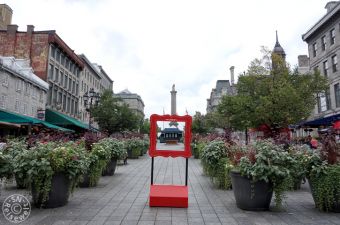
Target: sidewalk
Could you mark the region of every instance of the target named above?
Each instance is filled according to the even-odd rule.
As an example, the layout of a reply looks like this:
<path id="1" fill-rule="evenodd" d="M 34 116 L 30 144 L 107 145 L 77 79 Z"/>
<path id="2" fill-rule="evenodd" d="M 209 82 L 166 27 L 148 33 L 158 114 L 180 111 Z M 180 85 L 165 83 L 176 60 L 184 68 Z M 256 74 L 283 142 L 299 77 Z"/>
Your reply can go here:
<path id="1" fill-rule="evenodd" d="M 239 224 L 246 225 L 257 224 L 266 225 L 307 224 L 340 224 L 340 214 L 330 213 L 322 213 L 314 209 L 314 203 L 306 184 L 300 191 L 289 192 L 286 201 L 285 211 L 277 212 L 250 212 L 241 210 L 236 207 L 232 191 L 219 190 L 214 187 L 208 177 L 202 175 L 202 168 L 198 159 L 189 159 L 189 209 L 173 208 L 149 208 L 148 203 L 148 196 L 149 192 L 151 159 L 146 155 L 135 160 L 128 160 L 128 165 L 119 166 L 114 176 L 101 178 L 98 186 L 94 188 L 80 188 L 76 190 L 66 206 L 53 209 L 39 209 L 33 208 L 29 219 L 20 224 L 39 225 L 83 225 L 146 224 L 159 224 L 163 225 L 174 224 L 178 225 L 185 224 L 226 224 L 230 225 Z M 155 183 L 184 184 L 185 174 L 185 160 L 181 158 L 174 159 L 170 158 L 155 158 Z M 0 202 L 1 206 L 6 197 L 12 194 L 22 194 L 29 196 L 27 191 L 18 190 L 12 185 L 8 185 L 7 189 L 1 191 Z M 1 211 L 0 218 L 0 224 L 14 225 L 5 219 Z"/>

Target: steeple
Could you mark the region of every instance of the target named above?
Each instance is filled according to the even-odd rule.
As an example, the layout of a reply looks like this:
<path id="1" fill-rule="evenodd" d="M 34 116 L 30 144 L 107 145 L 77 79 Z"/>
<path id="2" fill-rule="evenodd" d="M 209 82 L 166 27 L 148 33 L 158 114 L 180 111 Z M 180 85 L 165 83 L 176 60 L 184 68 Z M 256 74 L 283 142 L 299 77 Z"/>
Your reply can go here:
<path id="1" fill-rule="evenodd" d="M 286 55 L 284 50 L 281 46 L 278 40 L 278 33 L 276 30 L 276 42 L 274 47 L 273 52 L 274 53 L 282 57 L 283 60 L 285 60 Z"/>

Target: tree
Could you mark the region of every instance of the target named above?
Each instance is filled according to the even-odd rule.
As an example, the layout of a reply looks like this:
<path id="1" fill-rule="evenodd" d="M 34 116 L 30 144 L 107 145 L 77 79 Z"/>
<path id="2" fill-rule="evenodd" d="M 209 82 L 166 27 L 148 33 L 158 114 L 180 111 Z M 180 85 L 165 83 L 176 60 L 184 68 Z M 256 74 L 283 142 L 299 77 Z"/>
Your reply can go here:
<path id="1" fill-rule="evenodd" d="M 142 124 L 140 128 L 140 133 L 145 134 L 149 134 L 150 132 L 150 123 L 149 119 L 144 119 Z"/>
<path id="2" fill-rule="evenodd" d="M 130 131 L 137 129 L 139 120 L 133 111 L 129 109 L 127 105 L 123 103 L 121 99 L 114 96 L 113 95 L 112 91 L 106 90 L 108 91 L 104 91 L 100 99 L 98 106 L 91 109 L 91 113 L 94 119 L 98 124 L 101 130 L 105 131 L 111 134 L 115 132 L 120 132 L 129 130 Z"/>
<path id="3" fill-rule="evenodd" d="M 267 57 L 270 53 L 268 52 L 261 60 L 257 59 L 252 62 L 249 67 L 247 72 L 239 77 L 236 96 L 224 96 L 218 107 L 218 113 L 228 119 L 232 128 L 239 130 L 244 130 L 250 127 L 257 127 L 264 124 L 270 127 L 274 132 L 278 128 L 286 128 L 288 125 L 297 123 L 308 118 L 312 111 L 316 103 L 316 96 L 326 90 L 326 79 L 316 72 L 303 75 L 298 73 L 297 70 L 291 70 L 288 65 L 284 62 L 280 56 L 273 54 L 272 57 Z M 268 58 L 271 58 L 273 66 L 269 67 Z"/>
<path id="4" fill-rule="evenodd" d="M 200 112 L 196 112 L 194 116 L 193 115 L 192 128 L 192 132 L 195 133 L 199 134 L 203 134 L 207 133 L 208 129 L 206 125 L 205 117 Z"/>

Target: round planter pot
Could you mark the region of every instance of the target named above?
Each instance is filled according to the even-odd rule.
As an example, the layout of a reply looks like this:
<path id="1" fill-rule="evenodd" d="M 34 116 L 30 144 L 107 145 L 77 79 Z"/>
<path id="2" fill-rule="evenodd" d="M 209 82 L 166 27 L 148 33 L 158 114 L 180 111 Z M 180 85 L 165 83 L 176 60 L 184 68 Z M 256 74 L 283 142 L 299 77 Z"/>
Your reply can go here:
<path id="1" fill-rule="evenodd" d="M 139 152 L 137 149 L 129 149 L 127 150 L 128 156 L 128 158 L 135 159 L 137 159 L 138 158 L 140 153 Z"/>
<path id="2" fill-rule="evenodd" d="M 340 213 L 340 195 L 338 195 L 338 199 L 334 201 L 334 204 L 332 205 L 332 209 L 328 211 L 338 213 Z M 315 199 L 315 196 L 318 194 L 316 194 L 313 186 L 311 182 L 310 183 L 310 179 L 308 179 L 309 186 L 312 194 L 313 199 L 315 203 L 316 208 L 317 207 Z"/>
<path id="3" fill-rule="evenodd" d="M 79 187 L 84 188 L 90 187 L 90 180 L 88 175 L 87 173 L 83 175 L 83 179 L 80 183 L 79 181 L 79 185 L 78 183 Z M 94 186 L 96 186 L 95 184 Z"/>
<path id="4" fill-rule="evenodd" d="M 105 176 L 113 176 L 115 172 L 117 163 L 117 159 L 116 158 L 112 158 L 108 163 L 106 169 L 103 170 L 102 175 Z"/>
<path id="5" fill-rule="evenodd" d="M 45 202 L 42 202 L 42 196 L 37 193 L 33 185 L 32 190 L 32 195 L 35 206 L 39 208 L 41 207 L 44 208 L 54 208 L 63 206 L 67 204 L 69 196 L 69 191 L 71 183 L 71 182 L 68 178 L 64 173 L 57 173 L 52 176 L 51 187 L 51 189 L 49 193 L 48 198 Z"/>
<path id="6" fill-rule="evenodd" d="M 138 150 L 140 151 L 140 155 L 138 156 L 143 156 L 144 154 L 143 149 Z"/>
<path id="7" fill-rule="evenodd" d="M 234 194 L 236 202 L 237 207 L 244 210 L 255 211 L 261 211 L 268 210 L 269 208 L 273 192 L 272 189 L 272 184 L 262 181 L 258 181 L 254 182 L 250 179 L 241 175 L 239 172 L 231 171 L 230 173 L 232 184 Z"/>

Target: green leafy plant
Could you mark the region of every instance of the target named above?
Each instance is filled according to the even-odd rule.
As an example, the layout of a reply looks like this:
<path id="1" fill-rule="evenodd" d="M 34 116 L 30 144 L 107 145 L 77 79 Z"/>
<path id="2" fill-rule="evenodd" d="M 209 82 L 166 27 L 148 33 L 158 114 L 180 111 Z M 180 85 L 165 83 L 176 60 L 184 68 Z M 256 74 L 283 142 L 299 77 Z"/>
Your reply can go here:
<path id="1" fill-rule="evenodd" d="M 328 134 L 324 138 L 322 147 L 320 151 L 317 151 L 305 156 L 306 174 L 310 184 L 312 194 L 317 208 L 322 211 L 333 211 L 340 212 L 340 151 L 339 147 L 336 143 L 334 134 Z"/>
<path id="2" fill-rule="evenodd" d="M 12 158 L 10 156 L 5 154 L 1 151 L 0 152 L 0 182 L 3 179 L 11 179 L 13 175 L 13 173 Z"/>
<path id="3" fill-rule="evenodd" d="M 110 154 L 111 158 L 120 159 L 122 159 L 125 154 L 126 148 L 125 150 L 124 144 L 123 142 L 117 139 L 109 138 L 105 138 L 101 140 L 98 143 L 104 146 L 109 153 L 110 151 Z"/>
<path id="4" fill-rule="evenodd" d="M 226 152 L 227 150 L 225 144 L 222 140 L 218 139 L 216 139 L 204 147 L 201 157 L 203 166 L 204 173 L 213 177 L 216 175 L 216 167 L 219 160 L 227 156 Z"/>
<path id="5" fill-rule="evenodd" d="M 15 164 L 14 172 L 22 175 L 25 183 L 38 194 L 38 200 L 43 204 L 48 198 L 49 193 L 51 189 L 51 183 L 53 174 L 58 173 L 64 173 L 71 182 L 69 191 L 73 192 L 76 185 L 80 179 L 81 176 L 88 166 L 87 160 L 84 151 L 80 151 L 76 144 L 72 142 L 66 143 L 60 143 L 51 142 L 47 143 L 39 143 L 34 147 L 29 150 L 24 150 L 15 157 L 17 158 L 19 163 Z"/>
<path id="6" fill-rule="evenodd" d="M 282 146 L 274 144 L 273 142 L 267 140 L 263 141 L 258 141 L 253 145 L 248 147 L 248 151 L 245 156 L 242 157 L 237 168 L 243 176 L 246 176 L 250 178 L 254 181 L 258 181 L 262 180 L 273 184 L 273 189 L 275 196 L 275 202 L 277 207 L 280 208 L 282 205 L 283 198 L 285 197 L 284 192 L 290 189 L 291 181 L 291 172 L 290 170 L 297 161 L 292 157 L 290 156 L 288 152 L 284 151 Z"/>
<path id="7" fill-rule="evenodd" d="M 125 141 L 126 146 L 129 156 L 129 157 L 136 158 L 140 155 L 141 150 L 143 147 L 143 143 L 141 139 L 137 138 L 130 138 Z"/>

